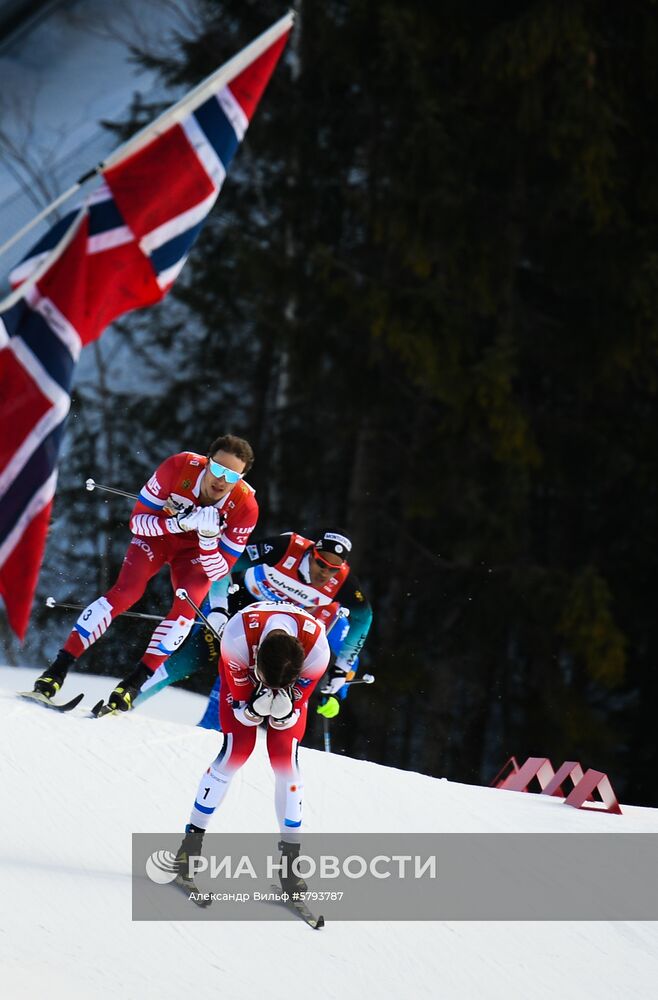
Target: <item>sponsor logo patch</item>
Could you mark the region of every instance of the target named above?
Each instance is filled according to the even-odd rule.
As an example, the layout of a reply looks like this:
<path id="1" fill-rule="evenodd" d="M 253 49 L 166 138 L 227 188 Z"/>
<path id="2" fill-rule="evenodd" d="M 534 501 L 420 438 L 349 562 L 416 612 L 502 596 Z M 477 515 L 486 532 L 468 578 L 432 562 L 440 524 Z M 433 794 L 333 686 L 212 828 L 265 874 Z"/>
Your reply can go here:
<path id="1" fill-rule="evenodd" d="M 324 536 L 326 538 L 340 544 L 341 546 L 349 552 L 351 549 L 351 543 L 346 537 L 336 533 L 326 532 Z M 341 552 L 343 548 L 337 548 L 337 552 Z"/>
<path id="2" fill-rule="evenodd" d="M 139 547 L 145 552 L 149 560 L 153 561 L 154 557 L 153 552 L 149 545 L 142 539 L 137 537 L 133 537 L 131 544 L 137 545 Z"/>

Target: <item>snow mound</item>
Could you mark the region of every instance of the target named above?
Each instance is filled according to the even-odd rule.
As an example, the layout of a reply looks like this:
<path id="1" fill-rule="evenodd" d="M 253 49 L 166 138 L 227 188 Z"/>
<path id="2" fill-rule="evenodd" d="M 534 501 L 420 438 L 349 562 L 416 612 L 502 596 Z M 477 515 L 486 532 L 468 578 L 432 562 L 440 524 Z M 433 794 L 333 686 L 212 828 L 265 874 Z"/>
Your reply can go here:
<path id="1" fill-rule="evenodd" d="M 87 717 L 95 696 L 105 694 L 108 682 L 73 712 L 63 716 L 16 697 L 14 689 L 27 687 L 27 670 L 5 667 L 0 687 L 0 802 L 4 821 L 0 860 L 4 889 L 0 906 L 0 988 L 13 1000 L 48 996 L 54 1000 L 156 997 L 160 1000 L 201 1000 L 220 995 L 247 1000 L 262 992 L 271 1000 L 287 999 L 295 990 L 320 998 L 446 997 L 450 1000 L 530 996 L 535 1000 L 581 1000 L 585 996 L 632 999 L 653 995 L 658 974 L 658 923 L 513 923 L 333 922 L 317 933 L 298 922 L 228 923 L 133 923 L 131 919 L 131 833 L 183 830 L 201 772 L 218 752 L 220 736 L 180 720 L 180 705 L 168 720 L 150 718 L 145 709 L 99 721 Z M 305 827 L 310 831 L 543 831 L 658 831 L 658 810 L 624 806 L 623 817 L 579 812 L 556 800 L 463 785 L 301 748 L 306 790 Z M 261 745 L 237 778 L 212 828 L 230 831 L 274 832 L 273 779 Z M 185 692 L 169 689 L 170 703 L 187 701 Z M 204 700 L 194 696 L 194 721 L 200 716 Z M 67 684 L 72 694 L 91 687 L 74 685 L 75 674 Z"/>

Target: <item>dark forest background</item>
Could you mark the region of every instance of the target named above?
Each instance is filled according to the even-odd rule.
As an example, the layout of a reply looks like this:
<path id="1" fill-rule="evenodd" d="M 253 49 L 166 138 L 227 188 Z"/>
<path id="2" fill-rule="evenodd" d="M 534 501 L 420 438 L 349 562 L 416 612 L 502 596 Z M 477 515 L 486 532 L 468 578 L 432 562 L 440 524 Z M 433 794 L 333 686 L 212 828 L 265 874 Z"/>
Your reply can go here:
<path id="1" fill-rule="evenodd" d="M 262 509 L 257 534 L 342 527 L 354 538 L 354 565 L 376 614 L 363 662 L 378 683 L 353 690 L 333 727 L 334 748 L 358 757 L 467 782 L 489 782 L 509 755 L 576 759 L 607 772 L 625 801 L 658 805 L 655 713 L 658 705 L 655 608 L 658 278 L 658 11 L 654 2 L 417 2 L 303 2 L 289 48 L 270 85 L 178 286 L 163 306 L 126 319 L 100 342 L 96 375 L 78 384 L 40 591 L 85 603 L 111 584 L 127 545 L 128 502 L 91 497 L 80 487 L 87 475 L 136 492 L 164 456 L 183 449 L 204 451 L 217 434 L 230 431 L 250 438 L 258 459 L 251 475 Z M 166 55 L 136 54 L 159 68 L 176 95 L 209 73 L 286 11 L 279 2 L 204 2 L 197 35 L 178 39 Z M 89 669 L 120 675 L 139 658 L 150 631 L 119 621 L 84 660 Z M 71 623 L 36 609 L 27 647 L 52 657 Z M 163 574 L 138 607 L 165 613 L 171 591 Z M 126 135 L 160 110 L 135 98 L 132 120 L 112 126 Z M 119 358 L 124 380 L 108 374 Z M 321 746 L 317 725 L 305 742 Z M 212 677 L 193 680 L 208 691 Z"/>

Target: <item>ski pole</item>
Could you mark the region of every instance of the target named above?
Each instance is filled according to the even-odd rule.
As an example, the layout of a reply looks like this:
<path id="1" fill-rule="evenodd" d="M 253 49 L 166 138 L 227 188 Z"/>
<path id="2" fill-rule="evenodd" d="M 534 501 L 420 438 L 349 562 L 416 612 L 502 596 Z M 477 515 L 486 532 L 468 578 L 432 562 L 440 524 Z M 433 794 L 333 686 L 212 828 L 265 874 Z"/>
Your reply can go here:
<path id="1" fill-rule="evenodd" d="M 325 752 L 331 752 L 331 734 L 330 719 L 323 716 L 323 748 Z M 363 684 L 370 685 L 375 682 L 375 676 L 366 672 L 361 678 L 345 682 L 345 686 L 353 686 L 357 684 Z"/>
<path id="2" fill-rule="evenodd" d="M 85 481 L 86 490 L 91 492 L 97 489 L 106 492 L 134 500 L 138 500 L 141 498 L 136 494 L 132 493 L 116 488 L 101 484 L 96 483 L 94 479 L 90 478 Z M 195 504 L 191 503 L 187 505 L 179 501 L 174 501 L 170 497 L 166 504 L 178 511 L 183 511 L 187 506 L 190 510 Z"/>
<path id="3" fill-rule="evenodd" d="M 323 746 L 324 752 L 331 753 L 331 732 L 330 719 L 323 716 Z M 343 619 L 349 617 L 349 609 L 344 607 L 339 607 L 336 616 L 329 626 L 325 631 L 328 636 L 336 624 Z M 372 683 L 374 676 L 371 680 L 365 681 L 365 683 Z M 364 677 L 370 677 L 373 675 L 364 675 Z M 358 682 L 345 682 L 348 683 L 360 683 Z"/>
<path id="4" fill-rule="evenodd" d="M 74 603 L 58 602 L 51 596 L 46 598 L 45 603 L 48 608 L 60 608 L 72 610 L 83 610 L 88 606 Z M 121 613 L 117 617 L 121 616 L 160 622 L 162 621 L 162 616 L 127 611 Z M 197 622 L 200 624 L 203 622 Z"/>
<path id="5" fill-rule="evenodd" d="M 201 610 L 189 596 L 185 588 L 178 588 L 176 591 L 176 595 L 179 599 L 186 600 L 191 606 L 202 623 L 209 629 L 219 642 L 221 642 L 221 635 L 217 632 L 203 612 Z"/>
<path id="6" fill-rule="evenodd" d="M 88 478 L 85 484 L 87 490 L 91 492 L 96 489 L 135 500 L 139 497 L 135 494 L 131 493 L 112 487 L 96 483 L 94 479 Z"/>

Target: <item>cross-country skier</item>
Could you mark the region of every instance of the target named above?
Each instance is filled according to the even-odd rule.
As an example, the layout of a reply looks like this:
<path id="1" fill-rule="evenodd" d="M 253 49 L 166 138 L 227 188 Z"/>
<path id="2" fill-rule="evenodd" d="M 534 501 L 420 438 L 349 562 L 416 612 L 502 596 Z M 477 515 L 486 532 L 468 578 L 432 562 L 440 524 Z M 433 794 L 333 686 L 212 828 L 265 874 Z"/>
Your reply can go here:
<path id="1" fill-rule="evenodd" d="M 302 818 L 303 786 L 297 758 L 298 745 L 305 732 L 309 696 L 326 669 L 329 659 L 329 650 L 324 627 L 313 617 L 291 603 L 255 602 L 238 613 L 226 625 L 221 642 L 219 668 L 221 680 L 219 708 L 223 742 L 219 753 L 201 779 L 185 834 L 177 856 L 180 876 L 188 876 L 188 858 L 200 854 L 204 833 L 215 810 L 223 801 L 233 776 L 249 757 L 255 747 L 258 728 L 265 729 L 268 753 L 275 776 L 275 807 L 282 839 L 278 846 L 288 861 L 282 872 L 282 886 L 289 892 L 306 890 L 306 884 L 291 873 L 290 866 L 299 853 Z"/>
<path id="2" fill-rule="evenodd" d="M 219 635 L 231 615 L 255 600 L 285 600 L 304 608 L 325 624 L 332 653 L 329 676 L 322 688 L 323 697 L 316 711 L 329 719 L 338 714 L 341 702 L 349 690 L 344 681 L 351 680 L 372 621 L 371 607 L 347 560 L 352 548 L 351 540 L 338 531 L 327 531 L 315 542 L 299 534 L 287 533 L 250 542 L 228 576 L 213 584 L 203 608 L 210 622 Z M 155 685 L 149 686 L 140 696 L 140 700 L 150 697 L 163 687 L 214 665 L 218 660 L 219 644 L 209 630 L 197 625 L 192 635 L 176 652 Z M 200 725 L 210 729 L 217 729 L 217 701 L 220 681 L 218 677 Z"/>
<path id="3" fill-rule="evenodd" d="M 326 531 L 316 542 L 296 533 L 285 533 L 248 544 L 243 554 L 232 570 L 231 581 L 240 583 L 240 590 L 232 594 L 227 605 L 228 578 L 212 585 L 209 598 L 212 609 L 208 618 L 216 626 L 222 622 L 222 615 L 253 600 L 289 601 L 305 609 L 331 628 L 329 643 L 334 654 L 329 675 L 321 689 L 325 697 L 318 709 L 319 713 L 331 718 L 338 713 L 340 705 L 338 696 L 346 694 L 345 682 L 351 678 L 372 623 L 372 609 L 347 561 L 352 549 L 351 539 L 336 531 Z M 335 620 L 339 607 L 346 615 L 345 619 Z"/>
<path id="4" fill-rule="evenodd" d="M 227 575 L 241 554 L 257 521 L 258 507 L 253 489 L 243 478 L 253 464 L 253 452 L 247 441 L 231 434 L 216 438 L 205 457 L 188 451 L 171 456 L 162 463 L 141 490 L 130 520 L 133 537 L 118 577 L 112 588 L 83 611 L 55 661 L 35 682 L 35 689 L 50 699 L 60 690 L 71 664 L 105 632 L 115 617 L 128 609 L 142 596 L 148 582 L 166 563 L 169 567 L 174 592 L 183 587 L 197 606 L 204 600 L 211 583 Z M 155 630 L 146 651 L 137 665 L 114 689 L 108 699 L 108 704 L 121 711 L 129 710 L 143 685 L 153 680 L 154 674 L 187 636 L 194 622 L 194 613 L 187 601 L 176 596 L 167 615 Z"/>

